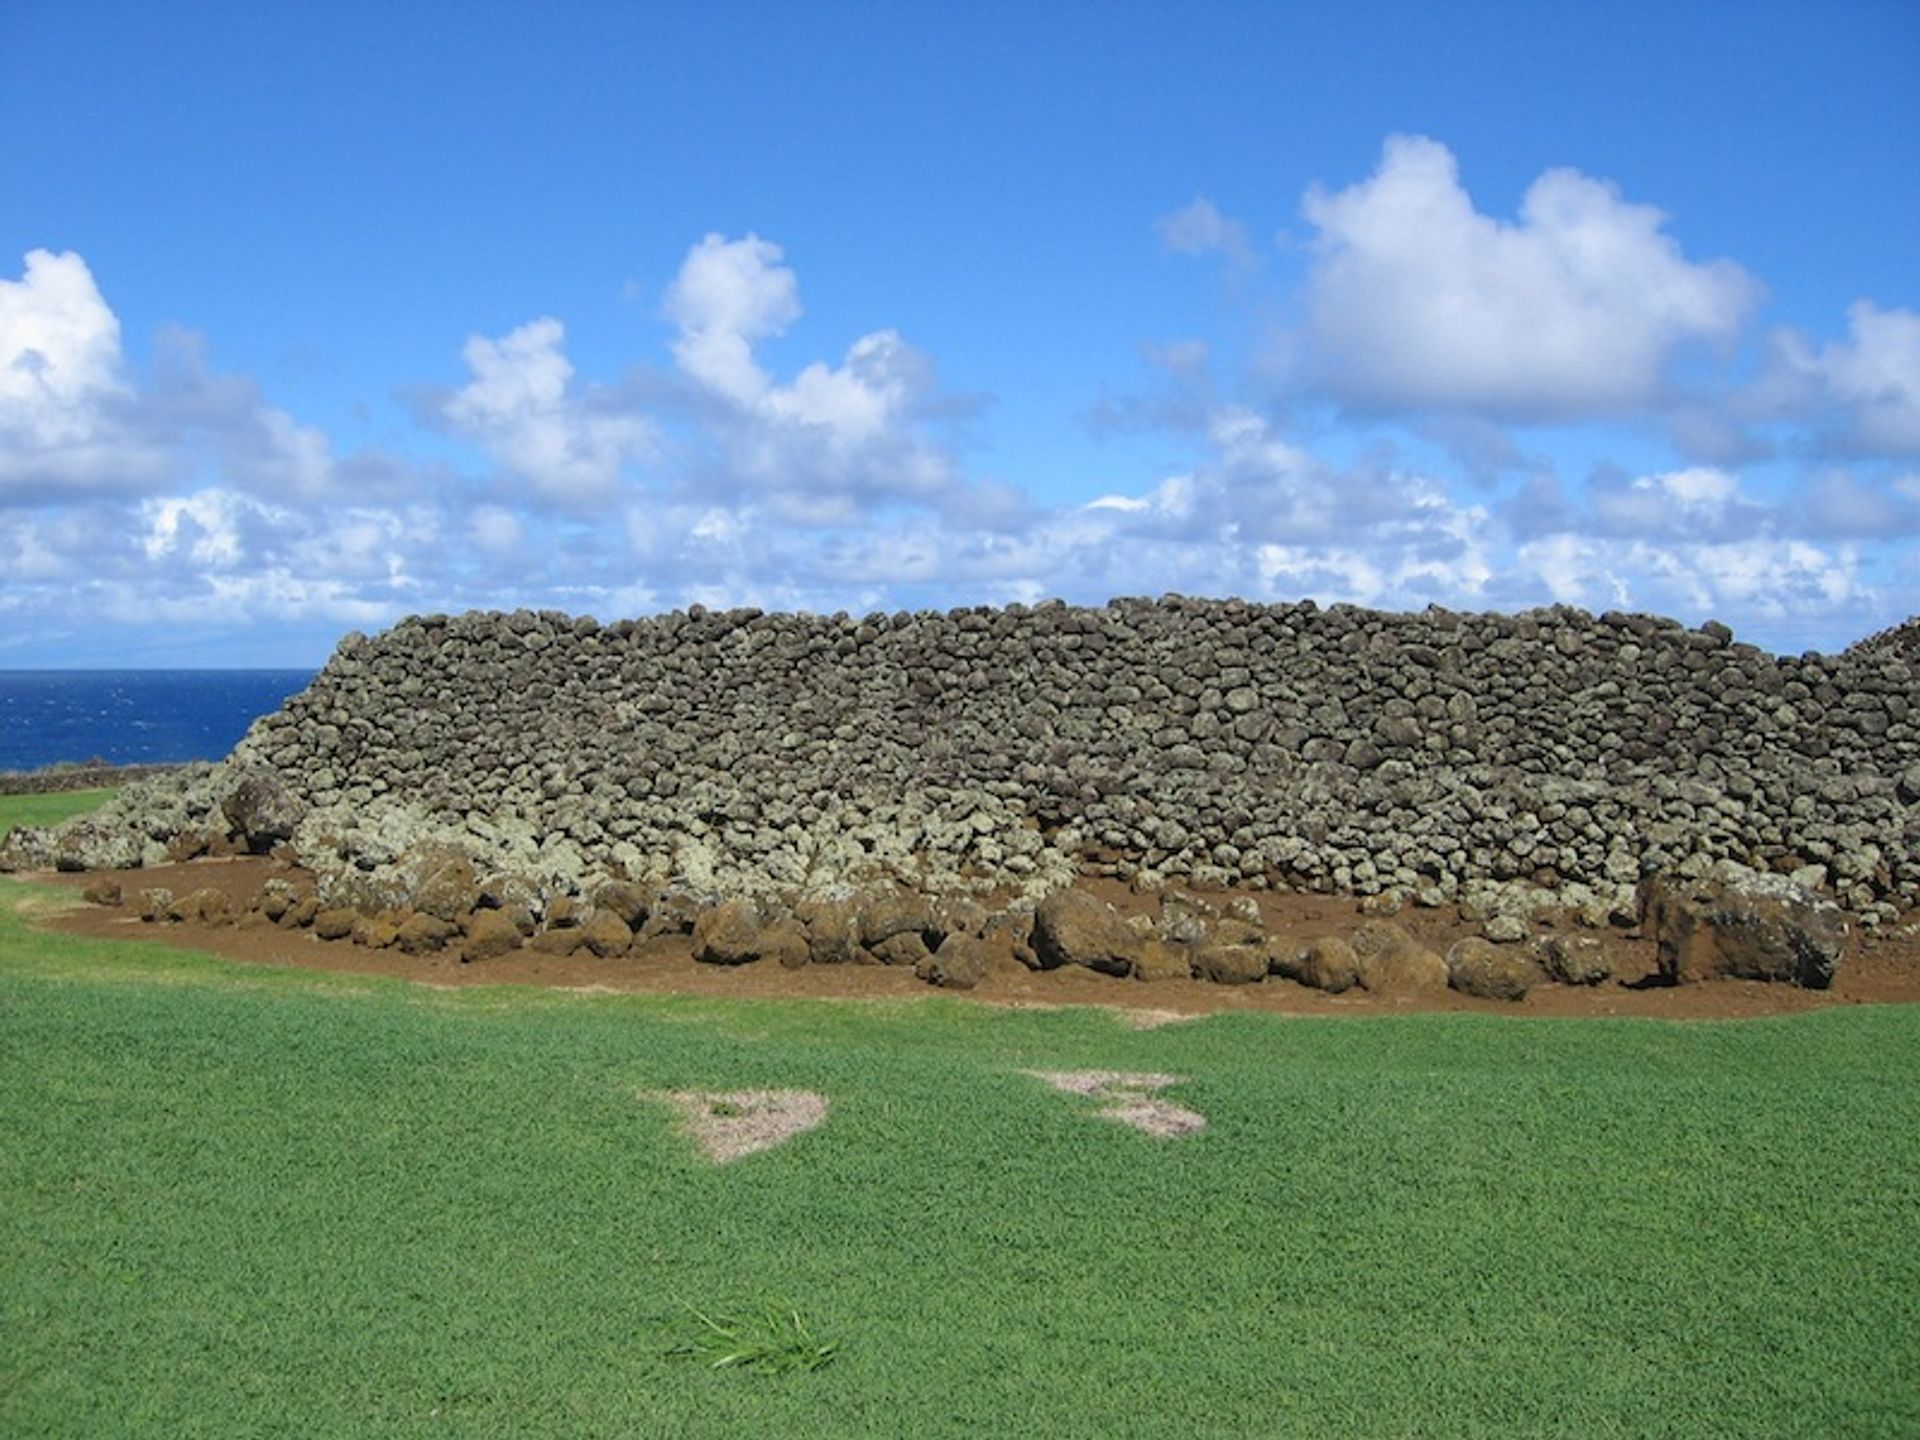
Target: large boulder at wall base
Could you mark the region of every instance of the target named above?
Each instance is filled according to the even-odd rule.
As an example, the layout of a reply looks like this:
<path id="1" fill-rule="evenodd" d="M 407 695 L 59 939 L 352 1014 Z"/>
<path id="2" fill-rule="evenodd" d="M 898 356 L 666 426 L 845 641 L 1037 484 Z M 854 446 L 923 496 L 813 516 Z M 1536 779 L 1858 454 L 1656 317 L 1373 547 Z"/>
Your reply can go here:
<path id="1" fill-rule="evenodd" d="M 1791 879 L 1723 862 L 1701 881 L 1690 882 L 1653 877 L 1642 884 L 1639 894 L 1642 927 L 1657 944 L 1659 974 L 1671 984 L 1728 977 L 1784 982 L 1817 989 L 1830 987 L 1850 935 L 1845 913 L 1836 905 Z"/>
<path id="2" fill-rule="evenodd" d="M 626 921 L 611 909 L 597 908 L 581 928 L 582 945 L 598 958 L 611 959 L 627 955 L 633 943 L 633 931 Z"/>
<path id="3" fill-rule="evenodd" d="M 504 911 L 488 909 L 476 912 L 469 920 L 461 958 L 467 962 L 482 962 L 518 950 L 523 943 L 523 937 L 513 918 Z"/>
<path id="4" fill-rule="evenodd" d="M 1419 943 L 1400 926 L 1391 922 L 1375 921 L 1360 925 L 1349 941 L 1358 960 L 1357 977 L 1360 985 L 1371 993 L 1390 998 L 1429 998 L 1448 989 L 1450 976 L 1445 958 Z"/>
<path id="5" fill-rule="evenodd" d="M 221 803 L 221 810 L 232 830 L 252 853 L 263 854 L 293 838 L 309 807 L 290 791 L 281 777 L 269 770 L 256 769 L 247 772 Z"/>
<path id="6" fill-rule="evenodd" d="M 1330 993 L 1343 993 L 1359 983 L 1360 959 L 1350 942 L 1338 936 L 1327 936 L 1315 940 L 1291 954 L 1276 956 L 1271 965 L 1273 972 L 1303 985 Z"/>
<path id="7" fill-rule="evenodd" d="M 702 963 L 729 966 L 748 964 L 763 958 L 763 923 L 758 907 L 745 900 L 729 900 L 704 911 L 695 922 L 692 933 L 693 958 Z"/>
<path id="8" fill-rule="evenodd" d="M 1478 997 L 1518 1002 L 1524 999 L 1529 990 L 1541 977 L 1533 961 L 1523 952 L 1477 937 L 1461 939 L 1449 949 L 1445 958 L 1451 988 L 1461 993 Z"/>
<path id="9" fill-rule="evenodd" d="M 1121 977 L 1131 973 L 1149 941 L 1126 923 L 1113 907 L 1079 890 L 1065 889 L 1049 893 L 1037 906 L 1031 947 L 1042 970 L 1074 965 Z"/>
<path id="10" fill-rule="evenodd" d="M 911 935 L 924 940 L 934 927 L 933 907 L 926 896 L 902 887 L 891 887 L 872 891 L 863 897 L 859 906 L 860 942 L 875 954 L 880 954 L 885 943 L 902 935 Z M 917 963 L 917 955 L 913 961 L 887 963 Z"/>
<path id="11" fill-rule="evenodd" d="M 1213 929 L 1192 951 L 1193 971 L 1201 978 L 1219 984 L 1248 984 L 1263 981 L 1269 972 L 1269 950 L 1266 936 L 1259 926 L 1240 920 L 1226 920 L 1217 923 Z"/>
<path id="12" fill-rule="evenodd" d="M 1612 965 L 1603 942 L 1595 935 L 1553 935 L 1545 937 L 1533 947 L 1535 958 L 1549 978 L 1562 984 L 1579 985 L 1597 985 L 1612 975 Z"/>
<path id="13" fill-rule="evenodd" d="M 805 896 L 794 906 L 794 913 L 805 933 L 811 962 L 815 964 L 836 964 L 853 963 L 861 959 L 859 892 L 850 886 L 836 886 L 827 890 Z"/>
<path id="14" fill-rule="evenodd" d="M 986 941 L 965 933 L 955 933 L 947 936 L 938 950 L 915 966 L 915 973 L 921 979 L 941 988 L 973 989 L 984 979 L 990 967 L 994 949 Z"/>

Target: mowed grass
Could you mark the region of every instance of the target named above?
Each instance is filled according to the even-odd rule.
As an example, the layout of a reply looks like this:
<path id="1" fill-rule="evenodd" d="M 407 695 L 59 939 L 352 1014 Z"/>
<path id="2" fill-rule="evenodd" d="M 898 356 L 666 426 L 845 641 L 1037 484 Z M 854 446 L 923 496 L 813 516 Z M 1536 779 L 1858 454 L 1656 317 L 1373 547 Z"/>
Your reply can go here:
<path id="1" fill-rule="evenodd" d="M 1886 1435 L 1920 1432 L 1920 1010 L 1869 1007 L 1748 1023 L 1541 1022 L 1464 1015 L 1333 1021 L 1234 1016 L 1139 1033 L 1095 1011 L 1007 1011 L 951 1000 L 849 1005 L 567 995 L 504 988 L 440 992 L 48 935 L 23 919 L 47 894 L 5 881 L 0 899 L 0 1427 L 5 1436 Z M 833 1106 L 822 1128 L 724 1168 L 707 1164 L 642 1090 L 819 1089 Z M 1155 1069 L 1188 1077 L 1167 1094 L 1209 1117 L 1203 1135 L 1162 1142 L 1092 1117 L 1093 1106 L 1020 1073 L 1027 1068 Z M 833 1363 L 770 1374 L 679 1357 L 689 1308 L 728 1314 L 771 1306 L 793 1311 Z"/>
<path id="2" fill-rule="evenodd" d="M 38 794 L 0 796 L 0 841 L 4 840 L 14 826 L 50 826 L 98 807 L 115 793 L 111 788 Z"/>

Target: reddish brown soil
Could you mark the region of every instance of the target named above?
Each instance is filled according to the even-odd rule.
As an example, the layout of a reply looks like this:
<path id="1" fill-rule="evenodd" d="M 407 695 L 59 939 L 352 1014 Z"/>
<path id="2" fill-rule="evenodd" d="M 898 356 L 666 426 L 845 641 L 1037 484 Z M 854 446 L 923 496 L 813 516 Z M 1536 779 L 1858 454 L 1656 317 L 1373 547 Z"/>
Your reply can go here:
<path id="1" fill-rule="evenodd" d="M 1007 1006 L 1097 1005 L 1146 1013 L 1146 1019 L 1240 1011 L 1314 1015 L 1365 1015 L 1430 1010 L 1533 1016 L 1621 1016 L 1676 1019 L 1726 1019 L 1806 1011 L 1850 1003 L 1920 1003 L 1920 911 L 1877 936 L 1857 941 L 1828 991 L 1732 980 L 1673 987 L 1637 984 L 1656 969 L 1652 943 L 1632 932 L 1604 932 L 1616 979 L 1593 987 L 1538 985 L 1519 1003 L 1478 999 L 1451 992 L 1418 1001 L 1377 998 L 1357 990 L 1334 996 L 1274 977 L 1254 985 L 1226 986 L 1191 979 L 1146 983 L 1076 970 L 1031 973 L 1006 954 L 969 998 Z M 131 909 L 88 905 L 62 914 L 50 923 L 68 934 L 190 946 L 241 962 L 390 977 L 439 986 L 493 984 L 740 997 L 860 999 L 924 997 L 939 993 L 906 970 L 874 966 L 810 966 L 791 971 L 767 963 L 731 968 L 696 963 L 685 938 L 653 940 L 626 958 L 557 957 L 522 951 L 469 966 L 450 954 L 411 955 L 318 938 L 258 921 L 227 927 L 141 922 Z M 242 908 L 272 875 L 299 879 L 299 872 L 266 859 L 207 860 L 120 874 L 129 897 L 147 887 L 168 887 L 178 894 L 205 887 L 219 888 Z M 1350 932 L 1366 918 L 1350 898 L 1263 893 L 1255 895 L 1270 931 L 1300 940 Z M 1392 919 L 1442 954 L 1453 941 L 1478 931 L 1450 908 L 1404 910 Z M 1153 911 L 1157 902 L 1111 882 L 1090 881 L 1087 888 L 1127 913 Z M 36 878 L 80 890 L 92 876 L 49 875 Z"/>

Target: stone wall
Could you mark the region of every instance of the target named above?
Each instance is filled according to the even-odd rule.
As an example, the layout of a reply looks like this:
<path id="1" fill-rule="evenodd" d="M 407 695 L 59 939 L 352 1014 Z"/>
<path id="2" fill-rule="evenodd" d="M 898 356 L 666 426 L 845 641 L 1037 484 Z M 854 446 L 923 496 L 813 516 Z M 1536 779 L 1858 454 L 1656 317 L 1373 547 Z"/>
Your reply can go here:
<path id="1" fill-rule="evenodd" d="M 411 618 L 375 638 L 349 636 L 309 688 L 255 726 L 227 762 L 141 785 L 64 842 L 75 863 L 151 859 L 196 829 L 245 831 L 231 800 L 241 778 L 266 776 L 297 855 L 343 885 L 377 881 L 425 843 L 452 843 L 542 895 L 587 891 L 605 874 L 682 882 L 704 893 L 788 894 L 891 876 L 930 892 L 1047 889 L 1088 870 L 1136 880 L 1377 893 L 1436 903 L 1503 891 L 1573 908 L 1619 908 L 1645 873 L 1702 874 L 1719 859 L 1802 876 L 1870 922 L 1920 900 L 1920 730 L 1914 671 L 1900 653 L 1778 658 L 1734 641 L 1725 627 L 1559 608 L 1516 615 L 1404 614 L 1165 597 L 1084 609 L 1059 604 L 853 618 L 694 610 L 613 624 L 535 612 Z"/>

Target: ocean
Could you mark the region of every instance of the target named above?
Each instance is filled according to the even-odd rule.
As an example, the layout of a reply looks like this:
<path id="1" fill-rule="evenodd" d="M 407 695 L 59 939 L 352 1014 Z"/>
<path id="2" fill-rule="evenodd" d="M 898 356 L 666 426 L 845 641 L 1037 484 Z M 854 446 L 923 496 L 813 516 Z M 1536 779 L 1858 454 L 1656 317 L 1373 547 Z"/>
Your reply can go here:
<path id="1" fill-rule="evenodd" d="M 278 709 L 287 697 L 305 688 L 316 672 L 304 670 L 0 670 L 0 771 L 32 770 L 58 763 L 100 759 L 119 765 L 222 759 L 256 718 Z"/>

